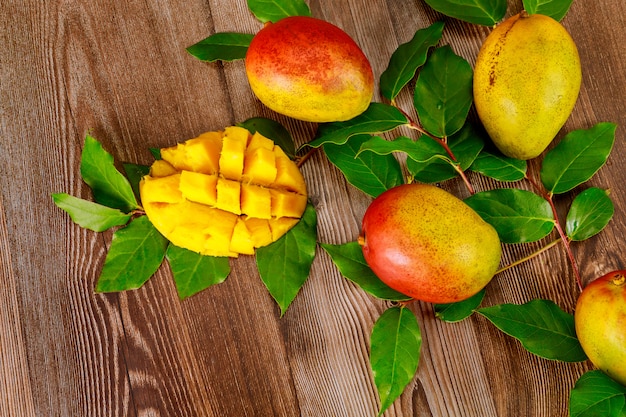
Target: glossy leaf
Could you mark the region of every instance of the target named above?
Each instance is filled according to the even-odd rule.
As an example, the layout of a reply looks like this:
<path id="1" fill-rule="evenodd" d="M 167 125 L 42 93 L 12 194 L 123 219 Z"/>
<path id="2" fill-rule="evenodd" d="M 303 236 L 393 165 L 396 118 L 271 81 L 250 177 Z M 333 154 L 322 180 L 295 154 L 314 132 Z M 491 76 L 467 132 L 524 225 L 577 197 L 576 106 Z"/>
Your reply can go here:
<path id="1" fill-rule="evenodd" d="M 418 367 L 422 339 L 420 329 L 415 316 L 411 310 L 405 307 L 393 307 L 388 309 L 379 317 L 372 330 L 371 340 L 370 363 L 381 404 L 379 414 L 383 413 L 401 394 L 408 383 L 413 379 Z"/>
<path id="2" fill-rule="evenodd" d="M 616 125 L 612 123 L 599 123 L 589 129 L 582 129 L 570 132 L 551 150 L 546 154 L 542 163 L 541 174 L 541 180 L 548 191 L 555 194 L 564 193 L 589 180 L 606 162 L 614 145 Z"/>
<path id="3" fill-rule="evenodd" d="M 496 189 L 477 193 L 463 200 L 472 208 L 487 222 L 494 227 L 503 243 L 524 243 L 536 241 L 548 235 L 554 228 L 555 222 L 551 208 L 548 202 L 539 196 L 531 192 L 518 189 Z"/>
<path id="4" fill-rule="evenodd" d="M 252 133 L 258 132 L 265 137 L 273 140 L 276 145 L 280 146 L 285 153 L 292 159 L 294 159 L 296 152 L 293 138 L 289 131 L 280 123 L 270 119 L 261 117 L 254 117 L 236 125 L 243 127 Z"/>
<path id="5" fill-rule="evenodd" d="M 247 4 L 249 9 L 255 16 L 259 20 L 264 23 L 269 22 L 273 22 L 274 23 L 283 18 L 291 16 L 310 16 L 311 12 L 305 1 L 301 0 L 247 0 Z"/>
<path id="6" fill-rule="evenodd" d="M 447 157 L 433 151 L 432 147 L 420 144 L 421 139 L 417 141 L 405 136 L 400 136 L 391 140 L 387 140 L 378 136 L 372 136 L 360 146 L 359 154 L 370 151 L 380 155 L 387 155 L 400 152 L 405 153 L 409 158 L 423 163 L 427 163 L 436 159 L 446 158 Z"/>
<path id="7" fill-rule="evenodd" d="M 54 203 L 60 208 L 69 214 L 70 218 L 77 224 L 82 227 L 97 232 L 101 232 L 116 226 L 121 226 L 125 224 L 130 220 L 131 214 L 126 214 L 119 210 L 105 206 L 86 200 L 75 197 L 65 193 L 56 193 L 52 195 Z"/>
<path id="8" fill-rule="evenodd" d="M 391 130 L 397 127 L 408 123 L 407 117 L 397 108 L 387 104 L 372 102 L 366 111 L 352 119 L 347 121 L 329 123 L 320 125 L 318 129 L 317 137 L 312 141 L 306 145 L 315 148 L 323 145 L 327 143 L 331 143 L 339 145 L 343 144 L 352 136 L 359 134 L 372 134 L 386 132 Z"/>
<path id="9" fill-rule="evenodd" d="M 608 190 L 592 187 L 580 193 L 574 200 L 567 215 L 566 224 L 566 233 L 573 241 L 580 241 L 588 239 L 598 233 L 606 227 L 613 216 L 615 209 L 613 203 L 610 198 Z"/>
<path id="10" fill-rule="evenodd" d="M 472 315 L 476 308 L 478 308 L 483 300 L 486 292 L 485 288 L 473 296 L 465 300 L 454 303 L 444 304 L 435 304 L 434 306 L 435 316 L 441 320 L 449 323 L 461 321 Z"/>
<path id="11" fill-rule="evenodd" d="M 451 17 L 471 23 L 488 26 L 493 26 L 501 20 L 505 15 L 507 8 L 507 0 L 425 0 L 427 4 L 437 11 Z"/>
<path id="12" fill-rule="evenodd" d="M 317 241 L 317 234 L 316 230 L 317 220 L 315 209 L 309 204 L 299 222 L 277 241 L 267 246 L 258 248 L 256 252 L 256 262 L 262 280 L 272 296 L 280 307 L 282 316 L 308 278 L 311 266 L 314 258 Z"/>
<path id="13" fill-rule="evenodd" d="M 527 161 L 507 157 L 498 153 L 493 153 L 483 150 L 477 157 L 470 168 L 473 171 L 502 182 L 512 182 L 521 180 L 526 177 L 527 167 Z"/>
<path id="14" fill-rule="evenodd" d="M 139 183 L 144 176 L 149 174 L 150 170 L 150 166 L 128 163 L 124 163 L 123 167 L 132 189 L 137 199 L 140 199 Z"/>
<path id="15" fill-rule="evenodd" d="M 434 23 L 429 27 L 418 30 L 410 41 L 400 45 L 394 52 L 391 57 L 387 69 L 381 74 L 380 81 L 380 87 L 382 95 L 389 100 L 393 100 L 415 75 L 418 68 L 422 66 L 426 62 L 428 51 L 438 43 L 442 36 L 444 25 L 442 21 Z"/>
<path id="16" fill-rule="evenodd" d="M 250 34 L 227 32 L 218 32 L 186 48 L 187 52 L 199 60 L 207 62 L 240 60 L 245 58 L 248 48 L 254 36 Z"/>
<path id="17" fill-rule="evenodd" d="M 570 393 L 569 406 L 569 417 L 626 417 L 626 388 L 614 381 L 599 370 L 593 370 L 585 373 L 581 376 Z"/>
<path id="18" fill-rule="evenodd" d="M 574 316 L 563 311 L 552 300 L 544 300 L 536 299 L 522 305 L 505 304 L 482 308 L 476 311 L 485 317 L 503 332 L 519 340 L 526 350 L 542 358 L 567 362 L 577 362 L 587 360 L 587 356 L 582 349 L 576 335 L 574 321 Z"/>
<path id="19" fill-rule="evenodd" d="M 181 247 L 169 243 L 166 253 L 166 256 L 172 272 L 179 298 L 182 300 L 195 294 L 211 286 L 224 282 L 230 273 L 230 265 L 228 257 L 221 257 L 205 256 Z"/>
<path id="20" fill-rule="evenodd" d="M 574 0 L 523 0 L 524 9 L 530 14 L 541 14 L 549 16 L 558 21 L 560 21 L 567 13 L 573 1 Z"/>
<path id="21" fill-rule="evenodd" d="M 162 262 L 169 242 L 155 229 L 146 216 L 142 216 L 133 220 L 125 227 L 116 231 L 113 236 L 110 248 L 106 256 L 104 265 L 96 286 L 96 292 L 115 292 L 140 288 L 156 271 Z"/>
<path id="22" fill-rule="evenodd" d="M 411 299 L 411 298 L 390 288 L 377 277 L 367 264 L 363 256 L 361 246 L 356 242 L 351 242 L 340 245 L 321 244 L 321 247 L 330 255 L 333 262 L 343 276 L 357 285 L 366 292 L 375 297 L 380 299 L 398 301 L 406 301 Z"/>
<path id="23" fill-rule="evenodd" d="M 138 208 L 138 204 L 131 186 L 127 178 L 118 171 L 114 164 L 114 159 L 112 155 L 104 150 L 100 142 L 90 135 L 86 135 L 81 160 L 80 169 L 81 175 L 86 184 L 92 189 L 95 201 L 103 205 L 113 208 L 117 208 L 126 213 Z"/>
<path id="24" fill-rule="evenodd" d="M 424 129 L 433 135 L 442 138 L 451 136 L 463 127 L 473 100 L 473 92 L 472 88 L 473 70 L 467 61 L 454 53 L 450 46 L 446 45 L 435 50 L 431 55 L 421 70 L 417 80 L 414 92 L 414 105 Z"/>

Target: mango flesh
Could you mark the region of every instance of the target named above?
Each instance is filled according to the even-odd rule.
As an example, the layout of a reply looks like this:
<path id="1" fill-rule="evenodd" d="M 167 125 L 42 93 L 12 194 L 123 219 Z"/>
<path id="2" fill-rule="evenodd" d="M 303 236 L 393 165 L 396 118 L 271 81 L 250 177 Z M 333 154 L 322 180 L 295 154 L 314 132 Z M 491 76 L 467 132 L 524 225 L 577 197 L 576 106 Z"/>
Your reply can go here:
<path id="1" fill-rule="evenodd" d="M 611 272 L 593 281 L 585 287 L 578 299 L 574 315 L 577 336 L 583 349 L 592 363 L 610 377 L 626 387 L 626 270 L 620 270 Z"/>
<path id="2" fill-rule="evenodd" d="M 274 111 L 296 119 L 312 122 L 327 122 L 348 120 L 360 114 L 368 107 L 373 95 L 374 87 L 373 73 L 368 59 L 351 37 L 338 27 L 319 19 L 301 16 L 283 18 L 275 23 L 269 23 L 255 35 L 248 49 L 245 60 L 246 73 L 252 90 L 261 102 Z"/>
<path id="3" fill-rule="evenodd" d="M 236 257 L 240 254 L 254 254 L 256 248 L 267 245 L 279 239 L 298 222 L 307 205 L 307 191 L 304 179 L 297 166 L 274 142 L 258 133 L 252 134 L 244 128 L 233 126 L 217 132 L 209 132 L 171 147 L 161 149 L 161 158 L 152 164 L 149 174 L 140 181 L 140 193 L 143 208 L 150 221 L 173 244 L 204 255 Z"/>
<path id="4" fill-rule="evenodd" d="M 485 287 L 492 278 L 500 263 L 501 247 L 499 238 L 494 228 L 485 221 L 461 200 L 446 191 L 431 185 L 414 183 L 397 186 L 386 191 L 374 199 L 366 211 L 362 223 L 362 230 L 359 239 L 366 262 L 377 276 L 390 287 L 412 298 L 433 303 L 448 303 L 460 301 L 470 297 Z"/>
<path id="5" fill-rule="evenodd" d="M 582 76 L 579 56 L 575 43 L 562 25 L 550 17 L 538 14 L 529 15 L 523 12 L 505 20 L 488 35 L 477 56 L 474 73 L 474 101 L 480 119 L 493 142 L 502 153 L 510 157 L 525 160 L 539 156 L 553 140 L 568 118 L 574 107 L 579 93 Z"/>

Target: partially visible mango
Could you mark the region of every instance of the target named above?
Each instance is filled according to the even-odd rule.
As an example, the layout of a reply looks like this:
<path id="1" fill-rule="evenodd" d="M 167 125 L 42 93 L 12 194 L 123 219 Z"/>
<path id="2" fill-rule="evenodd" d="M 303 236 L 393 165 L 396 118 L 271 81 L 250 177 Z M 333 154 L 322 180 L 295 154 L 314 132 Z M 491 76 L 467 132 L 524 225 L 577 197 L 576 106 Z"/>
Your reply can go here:
<path id="1" fill-rule="evenodd" d="M 580 61 L 576 45 L 566 30 L 559 22 L 547 16 L 523 12 L 509 18 L 497 26 L 487 37 L 478 54 L 474 72 L 474 100 L 479 117 L 492 140 L 502 153 L 510 157 L 525 160 L 539 156 L 553 140 L 572 112 L 579 93 L 582 78 Z"/>
<path id="2" fill-rule="evenodd" d="M 245 62 L 247 76 L 252 90 L 261 102 L 274 111 L 297 119 L 312 122 L 328 122 L 348 120 L 360 114 L 369 106 L 374 90 L 374 80 L 371 66 L 366 56 L 350 36 L 342 30 L 328 22 L 316 18 L 301 16 L 283 18 L 275 23 L 269 23 L 255 35 L 247 51 Z"/>
<path id="3" fill-rule="evenodd" d="M 140 194 L 145 213 L 156 228 L 175 245 L 206 255 L 235 257 L 241 254 L 253 254 L 256 248 L 267 245 L 277 240 L 296 224 L 304 211 L 307 203 L 307 191 L 304 179 L 296 164 L 271 140 L 258 133 L 252 134 L 244 128 L 233 126 L 219 132 L 209 132 L 171 147 L 161 149 L 161 158 L 152 164 L 150 171 L 140 182 Z"/>

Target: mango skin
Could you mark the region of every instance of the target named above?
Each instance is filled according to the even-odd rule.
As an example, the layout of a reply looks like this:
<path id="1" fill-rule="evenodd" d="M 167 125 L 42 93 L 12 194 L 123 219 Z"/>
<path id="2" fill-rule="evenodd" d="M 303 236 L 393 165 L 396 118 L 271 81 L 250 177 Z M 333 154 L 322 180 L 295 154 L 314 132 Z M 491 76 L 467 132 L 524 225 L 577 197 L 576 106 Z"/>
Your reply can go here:
<path id="1" fill-rule="evenodd" d="M 350 36 L 338 27 L 319 19 L 302 16 L 286 17 L 274 23 L 269 23 L 255 35 L 248 49 L 245 60 L 246 74 L 252 90 L 259 100 L 265 105 L 276 112 L 300 120 L 312 122 L 328 122 L 348 120 L 360 114 L 367 109 L 372 99 L 374 88 L 374 79 L 370 63 L 362 51 Z"/>
<path id="2" fill-rule="evenodd" d="M 524 12 L 506 19 L 488 35 L 479 52 L 475 65 L 473 86 L 475 104 L 478 115 L 491 139 L 500 151 L 509 157 L 526 160 L 539 156 L 554 139 L 572 112 L 579 93 L 582 77 L 579 55 L 574 41 L 562 25 L 550 17 L 538 14 L 528 15 Z"/>
<path id="3" fill-rule="evenodd" d="M 415 299 L 435 303 L 450 303 L 467 299 L 485 287 L 495 274 L 501 260 L 501 245 L 496 230 L 461 200 L 446 191 L 432 185 L 414 183 L 397 186 L 384 192 L 374 199 L 366 211 L 362 223 L 362 230 L 359 239 L 366 262 L 377 276 L 390 287 Z"/>
<path id="4" fill-rule="evenodd" d="M 616 381 L 626 386 L 626 270 L 617 270 L 609 273 L 593 281 L 585 287 L 578 299 L 574 314 L 576 331 L 580 344 L 590 360 L 595 366 Z"/>

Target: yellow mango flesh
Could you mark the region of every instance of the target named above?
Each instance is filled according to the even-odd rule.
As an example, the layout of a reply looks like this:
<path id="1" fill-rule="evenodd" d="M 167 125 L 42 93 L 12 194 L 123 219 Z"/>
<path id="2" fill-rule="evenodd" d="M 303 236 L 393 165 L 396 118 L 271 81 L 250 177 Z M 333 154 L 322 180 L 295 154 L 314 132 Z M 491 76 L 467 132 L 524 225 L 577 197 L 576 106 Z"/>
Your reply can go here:
<path id="1" fill-rule="evenodd" d="M 267 245 L 279 239 L 298 222 L 307 204 L 307 191 L 305 182 L 298 168 L 273 141 L 257 133 L 252 135 L 245 129 L 233 126 L 218 132 L 208 132 L 182 143 L 161 150 L 162 159 L 154 162 L 149 173 L 140 181 L 140 193 L 144 211 L 153 224 L 171 243 L 204 255 L 236 257 L 240 254 L 253 254 L 256 248 Z"/>
<path id="2" fill-rule="evenodd" d="M 550 17 L 538 14 L 529 15 L 523 12 L 504 21 L 491 32 L 483 44 L 477 57 L 474 73 L 474 100 L 479 117 L 492 140 L 501 152 L 509 157 L 526 160 L 539 156 L 553 140 L 572 112 L 579 93 L 582 77 L 579 56 L 575 43 L 562 25 Z"/>

